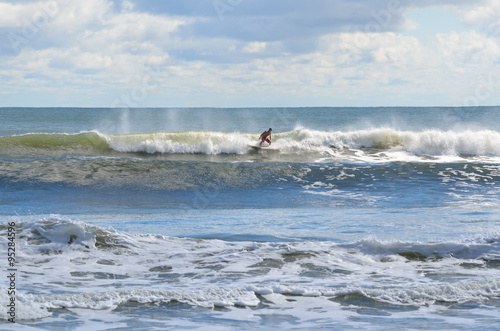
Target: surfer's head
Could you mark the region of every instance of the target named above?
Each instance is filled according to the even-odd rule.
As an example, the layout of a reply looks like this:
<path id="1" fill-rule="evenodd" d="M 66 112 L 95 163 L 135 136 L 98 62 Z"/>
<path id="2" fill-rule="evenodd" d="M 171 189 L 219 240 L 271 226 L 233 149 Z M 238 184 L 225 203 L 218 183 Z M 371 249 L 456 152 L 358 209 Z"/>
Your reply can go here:
<path id="1" fill-rule="evenodd" d="M 272 127 L 271 129 L 270 127 L 268 131 L 272 131 Z"/>

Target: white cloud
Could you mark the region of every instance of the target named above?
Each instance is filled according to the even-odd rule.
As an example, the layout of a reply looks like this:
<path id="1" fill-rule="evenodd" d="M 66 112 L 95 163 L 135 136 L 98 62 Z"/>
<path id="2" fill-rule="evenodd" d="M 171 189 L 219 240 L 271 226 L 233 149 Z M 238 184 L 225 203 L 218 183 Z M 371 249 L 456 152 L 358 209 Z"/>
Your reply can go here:
<path id="1" fill-rule="evenodd" d="M 265 50 L 267 46 L 267 43 L 265 42 L 250 42 L 245 45 L 243 49 L 243 52 L 248 53 L 259 53 Z"/>
<path id="2" fill-rule="evenodd" d="M 418 40 L 414 37 L 406 36 L 390 32 L 384 33 L 366 33 L 359 32 L 355 33 L 344 33 L 336 35 L 323 37 L 321 42 L 331 46 L 328 48 L 339 48 L 347 58 L 348 63 L 363 61 L 373 61 L 379 63 L 389 63 L 399 65 L 405 65 L 412 63 L 419 62 L 421 54 L 421 46 Z"/>
<path id="3" fill-rule="evenodd" d="M 500 18 L 500 2 L 493 0 L 488 0 L 483 4 L 478 4 L 477 7 L 464 9 L 460 7 L 455 8 L 463 17 L 466 22 L 472 24 L 482 24 L 489 23 L 492 21 L 498 21 Z"/>
<path id="4" fill-rule="evenodd" d="M 110 1 L 102 0 L 88 0 L 86 1 L 59 1 L 60 5 L 54 15 L 37 27 L 36 31 L 27 35 L 17 27 L 16 18 L 9 23 L 15 28 L 12 33 L 19 41 L 17 52 L 12 56 L 5 57 L 0 67 L 0 75 L 9 77 L 2 91 L 19 91 L 35 93 L 39 91 L 49 92 L 59 95 L 65 90 L 74 103 L 81 99 L 78 94 L 108 93 L 113 100 L 124 89 L 129 89 L 144 77 L 151 66 L 163 65 L 169 57 L 169 46 L 173 46 L 174 39 L 171 34 L 180 26 L 189 20 L 129 11 L 114 11 Z M 44 2 L 18 5 L 2 4 L 3 8 L 8 8 L 15 17 L 28 17 L 44 6 Z"/>
<path id="5" fill-rule="evenodd" d="M 465 22 L 474 28 L 474 30 L 481 31 L 481 33 L 500 42 L 500 2 L 496 0 L 483 0 L 471 8 L 469 7 L 465 8 L 458 6 L 452 6 L 456 12 L 460 14 Z"/>
<path id="6" fill-rule="evenodd" d="M 130 11 L 134 10 L 135 6 L 131 1 L 125 0 L 122 3 L 122 11 L 126 12 L 130 12 Z"/>
<path id="7" fill-rule="evenodd" d="M 448 33 L 437 35 L 437 39 L 444 58 L 444 62 L 449 66 L 461 69 L 465 67 L 469 67 L 474 66 L 475 70 L 485 68 L 489 68 L 493 67 L 500 57 L 500 44 L 494 40 L 477 32 L 474 31 L 459 33 L 453 31 Z"/>
<path id="8" fill-rule="evenodd" d="M 462 81 L 474 79 L 480 72 L 498 70 L 499 36 L 473 27 L 485 27 L 490 31 L 499 23 L 500 3 L 489 0 L 465 7 L 456 1 L 452 8 L 459 11 L 466 22 L 475 25 L 467 31 L 448 31 L 435 35 L 424 43 L 417 35 L 404 35 L 404 29 L 416 26 L 404 16 L 408 2 L 400 1 L 401 6 L 395 9 L 385 0 L 370 1 L 320 0 L 309 1 L 290 0 L 286 2 L 243 1 L 220 20 L 210 1 L 156 2 L 154 11 L 150 1 L 126 0 L 114 3 L 110 0 L 91 0 L 81 1 L 57 0 L 59 7 L 53 7 L 48 19 L 41 21 L 35 33 L 25 37 L 23 30 L 29 21 L 55 0 L 16 3 L 0 1 L 0 28 L 24 38 L 17 53 L 8 49 L 9 45 L 0 47 L 0 75 L 6 78 L 2 91 L 17 89 L 28 91 L 67 89 L 90 96 L 94 93 L 104 93 L 112 100 L 123 91 L 129 90 L 141 81 L 148 67 L 156 66 L 164 79 L 163 85 L 150 94 L 151 99 L 169 94 L 189 105 L 216 105 L 222 98 L 255 102 L 269 102 L 273 100 L 287 100 L 286 96 L 313 102 L 343 100 L 344 104 L 360 102 L 365 105 L 372 98 L 387 98 L 389 103 L 417 101 L 426 102 L 424 98 L 414 96 L 439 95 L 439 102 L 448 102 L 470 87 Z M 436 6 L 437 0 L 427 0 L 426 4 Z M 67 102 L 77 102 L 79 98 L 72 98 Z"/>
<path id="9" fill-rule="evenodd" d="M 55 0 L 50 1 L 42 1 L 27 3 L 12 3 L 0 2 L 0 27 L 16 27 L 18 28 L 34 22 L 36 24 L 42 23 L 46 20 L 49 19 L 57 14 L 59 5 Z"/>

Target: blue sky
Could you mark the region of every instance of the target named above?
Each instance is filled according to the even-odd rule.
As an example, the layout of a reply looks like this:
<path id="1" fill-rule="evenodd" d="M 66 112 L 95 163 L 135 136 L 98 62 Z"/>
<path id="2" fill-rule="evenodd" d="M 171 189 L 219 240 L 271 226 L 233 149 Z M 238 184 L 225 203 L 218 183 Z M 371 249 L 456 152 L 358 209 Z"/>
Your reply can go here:
<path id="1" fill-rule="evenodd" d="M 282 0 L 87 0 L 83 1 L 65 0 L 0 0 L 0 106 L 159 107 L 363 106 L 466 106 L 500 105 L 500 2 L 495 0 Z"/>

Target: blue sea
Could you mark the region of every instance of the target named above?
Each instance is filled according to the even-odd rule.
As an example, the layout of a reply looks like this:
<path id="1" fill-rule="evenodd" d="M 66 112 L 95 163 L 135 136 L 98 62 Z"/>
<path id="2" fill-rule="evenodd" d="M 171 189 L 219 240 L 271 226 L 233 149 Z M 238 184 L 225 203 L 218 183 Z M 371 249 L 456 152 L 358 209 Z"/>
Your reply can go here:
<path id="1" fill-rule="evenodd" d="M 1 249 L 0 330 L 269 330 L 273 329 L 334 330 L 500 330 L 500 107 L 411 108 L 403 107 L 339 108 L 165 108 L 143 109 L 44 108 L 0 108 L 0 237 Z M 15 242 L 15 324 L 9 321 L 8 246 Z M 257 150 L 259 134 L 272 127 L 272 145 Z"/>

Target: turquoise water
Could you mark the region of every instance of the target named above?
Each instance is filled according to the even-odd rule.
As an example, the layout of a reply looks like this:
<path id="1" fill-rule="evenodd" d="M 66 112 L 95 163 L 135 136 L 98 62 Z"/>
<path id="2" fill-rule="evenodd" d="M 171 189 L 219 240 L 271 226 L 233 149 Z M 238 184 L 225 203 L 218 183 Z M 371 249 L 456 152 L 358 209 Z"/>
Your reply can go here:
<path id="1" fill-rule="evenodd" d="M 500 222 L 500 108 L 371 108 L 138 109 L 0 108 L 0 241 L 7 252 L 9 223 L 15 222 L 18 262 L 16 328 L 153 329 L 209 328 L 214 329 L 267 329 L 277 327 L 311 329 L 421 329 L 496 329 L 500 319 L 499 236 Z M 253 149 L 261 132 L 273 127 L 273 144 L 260 150 Z M 6 281 L 0 299 L 4 308 L 9 300 Z M 0 311 L 4 327 L 10 327 L 6 309 Z"/>

